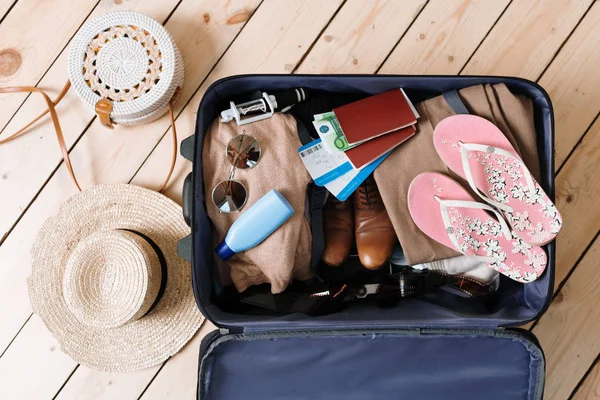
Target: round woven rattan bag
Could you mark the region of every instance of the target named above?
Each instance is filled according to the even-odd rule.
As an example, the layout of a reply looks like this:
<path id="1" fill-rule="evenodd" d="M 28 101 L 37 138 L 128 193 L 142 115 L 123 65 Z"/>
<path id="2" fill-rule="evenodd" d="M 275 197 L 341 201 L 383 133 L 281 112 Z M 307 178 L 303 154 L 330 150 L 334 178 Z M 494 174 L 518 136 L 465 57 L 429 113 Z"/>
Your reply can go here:
<path id="1" fill-rule="evenodd" d="M 69 54 L 69 77 L 72 85 L 79 96 L 86 105 L 100 116 L 102 122 L 107 125 L 114 123 L 126 125 L 134 125 L 148 123 L 160 117 L 168 111 L 170 102 L 176 95 L 176 90 L 183 85 L 184 75 L 183 59 L 168 31 L 157 21 L 145 15 L 133 12 L 115 12 L 105 14 L 84 24 L 74 37 Z M 103 109 L 108 116 L 104 121 L 101 114 Z"/>

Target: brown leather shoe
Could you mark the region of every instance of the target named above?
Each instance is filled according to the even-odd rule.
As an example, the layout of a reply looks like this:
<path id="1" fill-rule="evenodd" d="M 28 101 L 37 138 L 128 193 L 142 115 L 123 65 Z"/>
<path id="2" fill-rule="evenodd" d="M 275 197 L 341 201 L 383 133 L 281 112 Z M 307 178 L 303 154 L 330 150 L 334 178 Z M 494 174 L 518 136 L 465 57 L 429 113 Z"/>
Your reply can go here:
<path id="1" fill-rule="evenodd" d="M 324 207 L 323 213 L 323 226 L 325 247 L 322 259 L 325 264 L 331 266 L 339 266 L 346 260 L 351 248 L 354 236 L 354 221 L 352 200 L 350 199 L 343 202 L 336 198 L 330 193 L 328 199 Z"/>
<path id="2" fill-rule="evenodd" d="M 354 195 L 355 213 L 355 232 L 358 255 L 363 266 L 369 269 L 376 269 L 382 267 L 389 259 L 394 249 L 397 242 L 397 238 L 391 222 L 383 203 L 374 179 L 372 174 L 362 183 Z"/>

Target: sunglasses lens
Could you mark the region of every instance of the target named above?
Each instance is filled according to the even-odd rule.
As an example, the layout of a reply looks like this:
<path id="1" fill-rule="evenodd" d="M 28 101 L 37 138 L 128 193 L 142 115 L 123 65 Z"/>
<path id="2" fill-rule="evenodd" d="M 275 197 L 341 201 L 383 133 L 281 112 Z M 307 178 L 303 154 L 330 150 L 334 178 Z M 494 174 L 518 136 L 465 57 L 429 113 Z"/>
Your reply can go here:
<path id="1" fill-rule="evenodd" d="M 212 194 L 212 200 L 215 206 L 223 213 L 228 213 L 238 211 L 245 205 L 247 198 L 247 191 L 243 184 L 234 180 L 222 181 L 214 187 Z"/>
<path id="2" fill-rule="evenodd" d="M 246 169 L 253 168 L 258 162 L 261 154 L 261 150 L 258 141 L 252 137 L 244 134 L 240 134 L 230 140 L 227 146 L 227 156 L 230 164 L 239 169 Z"/>

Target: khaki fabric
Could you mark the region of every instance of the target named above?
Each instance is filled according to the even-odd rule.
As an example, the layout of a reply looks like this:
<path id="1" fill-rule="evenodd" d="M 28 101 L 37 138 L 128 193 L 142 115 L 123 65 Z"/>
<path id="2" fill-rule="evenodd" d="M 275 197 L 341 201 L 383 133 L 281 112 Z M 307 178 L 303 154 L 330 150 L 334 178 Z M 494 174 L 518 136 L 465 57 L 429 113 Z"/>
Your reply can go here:
<path id="1" fill-rule="evenodd" d="M 203 169 L 207 212 L 214 225 L 218 242 L 223 240 L 229 228 L 238 217 L 271 189 L 275 188 L 289 201 L 295 211 L 291 218 L 260 244 L 253 248 L 235 255 L 227 261 L 230 271 L 230 277 L 239 293 L 252 286 L 270 282 L 272 293 L 281 293 L 293 279 L 304 280 L 311 278 L 311 255 L 312 237 L 309 222 L 305 216 L 307 184 L 312 181 L 298 154 L 298 149 L 301 145 L 294 117 L 278 113 L 271 118 L 239 127 L 235 122 L 223 123 L 217 120 L 208 128 L 203 147 Z M 252 169 L 236 170 L 234 178 L 246 186 L 248 193 L 248 200 L 241 212 L 220 214 L 212 202 L 212 190 L 216 184 L 228 178 L 231 166 L 226 156 L 226 146 L 230 139 L 244 132 L 258 140 L 261 150 L 261 157 L 257 165 Z"/>
<path id="2" fill-rule="evenodd" d="M 421 117 L 418 119 L 416 135 L 395 149 L 373 173 L 383 200 L 409 265 L 418 264 L 455 257 L 461 254 L 427 237 L 414 223 L 408 210 L 407 199 L 408 189 L 413 178 L 424 172 L 440 172 L 448 175 L 462 184 L 465 188 L 470 189 L 467 182 L 452 172 L 438 156 L 433 143 L 433 130 L 440 121 L 454 113 L 441 95 L 415 105 Z M 470 113 L 487 119 L 498 126 L 518 152 L 537 181 L 540 177 L 540 170 L 534 122 L 533 107 L 530 99 L 512 94 L 504 84 L 472 86 L 459 91 L 460 97 Z M 433 217 L 439 210 L 431 210 Z M 480 199 L 474 194 L 474 199 Z"/>

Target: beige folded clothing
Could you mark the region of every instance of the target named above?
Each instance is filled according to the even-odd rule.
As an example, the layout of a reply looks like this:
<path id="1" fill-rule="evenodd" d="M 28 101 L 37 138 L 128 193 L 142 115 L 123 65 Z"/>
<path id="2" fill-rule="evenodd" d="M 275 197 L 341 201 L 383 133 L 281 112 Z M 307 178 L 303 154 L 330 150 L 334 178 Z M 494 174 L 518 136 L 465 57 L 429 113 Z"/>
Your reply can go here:
<path id="1" fill-rule="evenodd" d="M 442 119 L 455 114 L 442 95 L 415 105 L 420 115 L 417 125 L 417 134 L 393 151 L 375 171 L 374 175 L 383 200 L 409 265 L 419 264 L 456 257 L 459 253 L 426 236 L 414 223 L 409 212 L 407 202 L 407 194 L 409 186 L 414 177 L 423 172 L 440 172 L 448 175 L 470 190 L 468 183 L 451 171 L 438 156 L 433 143 L 433 129 Z M 540 171 L 533 114 L 533 106 L 530 99 L 512 94 L 504 84 L 472 86 L 459 91 L 460 98 L 471 114 L 478 115 L 487 119 L 497 125 L 522 157 L 525 163 L 536 179 L 540 179 Z M 436 210 L 431 210 L 434 217 Z M 474 198 L 478 200 L 477 195 L 473 194 Z"/>
<path id="2" fill-rule="evenodd" d="M 271 189 L 277 189 L 290 203 L 294 209 L 293 216 L 258 246 L 233 256 L 228 262 L 231 278 L 237 290 L 241 292 L 253 285 L 270 283 L 272 292 L 281 293 L 293 279 L 306 280 L 312 276 L 310 265 L 312 238 L 309 223 L 305 215 L 307 185 L 312 181 L 298 154 L 298 149 L 301 145 L 298 136 L 295 118 L 278 112 L 271 118 L 240 127 L 233 122 L 223 123 L 217 120 L 208 129 L 204 142 L 202 159 L 207 211 L 216 231 L 216 243 L 222 241 L 229 228 L 240 215 Z M 258 140 L 261 150 L 261 156 L 257 165 L 253 169 L 236 170 L 234 178 L 244 184 L 248 192 L 248 200 L 241 212 L 219 214 L 211 199 L 212 191 L 215 185 L 228 178 L 231 166 L 226 156 L 226 146 L 232 137 L 244 132 Z"/>

